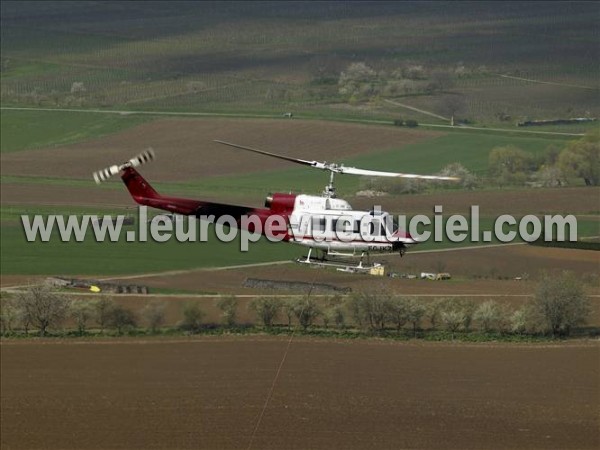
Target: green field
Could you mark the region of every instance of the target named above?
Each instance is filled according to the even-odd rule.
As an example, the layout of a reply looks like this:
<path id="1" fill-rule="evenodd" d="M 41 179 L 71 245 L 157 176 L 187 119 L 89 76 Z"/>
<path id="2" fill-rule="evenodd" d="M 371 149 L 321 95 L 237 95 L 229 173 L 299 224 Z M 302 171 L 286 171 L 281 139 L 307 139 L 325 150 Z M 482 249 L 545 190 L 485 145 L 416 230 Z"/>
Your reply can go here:
<path id="1" fill-rule="evenodd" d="M 28 149 L 43 148 L 69 144 L 100 137 L 101 136 L 118 132 L 122 130 L 142 123 L 149 119 L 142 116 L 124 116 L 113 114 L 85 114 L 74 112 L 66 112 L 58 111 L 54 112 L 23 110 L 1 110 L 0 117 L 2 127 L 0 152 L 10 152 Z"/>
<path id="2" fill-rule="evenodd" d="M 428 174 L 435 173 L 448 163 L 459 162 L 478 175 L 486 175 L 489 153 L 494 147 L 512 145 L 537 155 L 552 146 L 563 147 L 570 137 L 511 134 L 489 131 L 451 130 L 445 134 L 397 149 L 371 149 L 368 155 L 345 159 L 339 162 L 368 169 Z M 126 116 L 98 113 L 81 114 L 65 112 L 3 110 L 2 115 L 2 151 L 14 151 L 77 142 L 120 131 L 152 119 L 148 116 L 130 115 Z M 238 197 L 245 199 L 254 198 L 258 201 L 269 191 L 289 191 L 314 194 L 321 191 L 328 180 L 327 173 L 292 167 L 290 169 L 247 174 L 243 175 L 206 177 L 196 180 L 174 183 L 155 183 L 158 192 L 199 196 L 224 196 L 231 199 Z M 1 182 L 47 184 L 71 186 L 89 186 L 89 180 L 80 180 L 68 178 L 12 176 L 2 175 Z M 336 184 L 340 195 L 350 196 L 360 189 L 360 178 L 337 175 Z M 103 184 L 100 189 L 123 189 L 119 181 Z"/>
<path id="3" fill-rule="evenodd" d="M 165 243 L 158 243 L 151 240 L 147 242 L 126 242 L 124 234 L 119 242 L 96 242 L 92 236 L 88 236 L 84 242 L 61 243 L 57 234 L 48 242 L 27 243 L 22 229 L 18 226 L 9 226 L 3 225 L 1 229 L 2 251 L 1 256 L 2 274 L 57 274 L 104 275 L 133 274 L 204 267 L 215 267 L 290 259 L 301 254 L 301 249 L 289 245 L 272 243 L 265 240 L 255 245 L 251 244 L 248 252 L 241 252 L 239 240 L 228 243 L 220 243 L 212 232 L 207 242 L 180 243 L 173 239 Z"/>
<path id="4" fill-rule="evenodd" d="M 552 145 L 560 145 L 564 143 L 563 139 L 549 138 L 478 134 L 468 132 L 462 133 L 457 132 L 405 146 L 400 150 L 395 149 L 384 151 L 375 149 L 367 155 L 343 160 L 346 165 L 376 170 L 386 170 L 402 172 L 428 174 L 437 172 L 448 163 L 459 162 L 476 174 L 483 175 L 487 172 L 489 151 L 498 146 L 513 145 L 535 154 L 542 152 Z M 159 184 L 159 189 L 191 192 L 208 195 L 224 194 L 228 192 L 242 192 L 246 195 L 252 193 L 259 197 L 264 196 L 266 187 L 271 190 L 284 192 L 290 190 L 294 192 L 319 193 L 327 183 L 328 174 L 301 168 L 231 177 L 216 177 L 206 178 L 193 182 L 179 183 L 173 186 L 165 185 L 163 189 Z M 336 187 L 341 195 L 353 195 L 359 188 L 360 178 L 341 175 L 336 177 Z"/>
<path id="5" fill-rule="evenodd" d="M 390 124 L 398 118 L 414 118 L 421 123 L 444 124 L 448 121 L 391 104 L 387 99 L 447 117 L 444 101 L 459 96 L 465 102 L 457 116 L 475 126 L 516 130 L 517 120 L 600 116 L 597 9 L 593 3 L 503 3 L 331 2 L 278 3 L 128 2 L 25 2 L 5 1 L 1 3 L 1 107 L 15 107 L 86 110 L 90 112 L 1 109 L 1 153 L 52 148 L 114 134 L 161 116 L 160 112 L 190 112 L 241 117 L 279 117 L 290 110 L 296 118 Z M 224 244 L 212 239 L 205 243 L 96 243 L 91 237 L 82 243 L 26 243 L 17 222 L 19 214 L 118 213 L 114 210 L 28 205 L 1 206 L 2 274 L 74 274 L 101 275 L 148 272 L 288 259 L 304 253 L 300 247 L 262 242 L 251 247 L 250 253 L 239 253 L 239 243 Z M 432 174 L 448 163 L 459 162 L 478 175 L 486 176 L 490 149 L 511 144 L 534 154 L 565 145 L 571 137 L 457 129 L 428 128 L 441 132 L 439 136 L 410 145 L 368 149 L 370 153 L 338 162 L 369 169 Z M 155 184 L 160 192 L 197 198 L 210 197 L 258 204 L 268 191 L 319 193 L 327 182 L 327 173 L 291 167 L 285 170 Z M 89 179 L 2 175 L 0 183 L 90 187 Z M 352 95 L 342 92 L 342 76 L 353 63 L 363 63 L 371 69 Z M 364 181 L 339 175 L 336 180 L 339 196 L 353 197 Z M 598 127 L 597 123 L 534 128 L 528 131 L 585 132 Z M 596 218 L 580 219 L 580 236 L 600 235 Z M 118 179 L 97 188 L 109 190 L 124 188 Z M 452 243 L 424 243 L 419 249 L 444 248 Z M 109 113 L 113 110 L 153 112 L 157 115 Z M 491 217 L 483 218 L 482 229 L 491 227 Z"/>
<path id="6" fill-rule="evenodd" d="M 230 243 L 219 242 L 211 226 L 206 242 L 178 242 L 174 237 L 166 243 L 155 242 L 149 237 L 147 242 L 126 242 L 125 231 L 137 230 L 137 226 L 124 226 L 119 242 L 96 242 L 91 228 L 83 242 L 61 242 L 57 230 L 48 242 L 27 242 L 19 218 L 21 213 L 28 212 L 17 208 L 2 208 L 3 221 L 0 227 L 0 238 L 2 245 L 0 264 L 2 274 L 54 275 L 101 275 L 134 274 L 174 270 L 227 266 L 271 261 L 290 260 L 305 254 L 306 248 L 286 243 L 272 243 L 263 238 L 258 243 L 249 243 L 249 252 L 240 251 L 240 236 Z M 440 243 L 432 240 L 417 246 L 416 250 L 430 250 L 465 246 L 491 244 L 487 242 L 470 243 L 469 238 L 460 243 L 454 243 L 446 239 Z M 579 218 L 578 223 L 578 238 L 600 235 L 600 220 Z M 481 218 L 480 223 L 480 237 L 485 230 L 493 230 L 493 218 Z M 89 211 L 72 207 L 69 213 L 78 215 Z M 42 208 L 36 213 L 45 214 L 58 212 Z M 103 211 L 95 210 L 92 214 L 108 214 L 109 210 Z M 426 230 L 433 232 L 433 225 L 426 228 L 419 227 L 419 231 Z M 500 242 L 494 238 L 492 244 Z"/>

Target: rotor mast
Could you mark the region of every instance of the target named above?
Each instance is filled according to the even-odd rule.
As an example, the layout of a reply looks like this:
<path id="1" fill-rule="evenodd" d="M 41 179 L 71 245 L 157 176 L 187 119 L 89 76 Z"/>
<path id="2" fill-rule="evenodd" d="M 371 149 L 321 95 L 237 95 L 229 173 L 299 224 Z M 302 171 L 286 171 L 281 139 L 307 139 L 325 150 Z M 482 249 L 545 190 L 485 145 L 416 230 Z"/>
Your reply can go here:
<path id="1" fill-rule="evenodd" d="M 325 188 L 323 192 L 322 193 L 323 196 L 327 198 L 336 198 L 336 192 L 334 184 L 334 180 L 335 172 L 332 170 L 330 170 L 330 175 L 329 184 L 325 186 Z"/>

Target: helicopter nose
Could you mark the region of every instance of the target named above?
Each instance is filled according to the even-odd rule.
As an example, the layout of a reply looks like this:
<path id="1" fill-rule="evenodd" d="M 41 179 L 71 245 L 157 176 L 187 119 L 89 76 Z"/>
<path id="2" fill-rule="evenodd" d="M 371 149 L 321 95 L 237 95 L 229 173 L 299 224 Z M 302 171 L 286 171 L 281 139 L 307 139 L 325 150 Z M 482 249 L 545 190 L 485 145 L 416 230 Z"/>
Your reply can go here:
<path id="1" fill-rule="evenodd" d="M 401 243 L 405 245 L 414 245 L 419 243 L 419 241 L 418 241 L 411 236 L 408 232 L 400 230 L 397 230 L 392 236 L 392 237 L 397 243 Z"/>

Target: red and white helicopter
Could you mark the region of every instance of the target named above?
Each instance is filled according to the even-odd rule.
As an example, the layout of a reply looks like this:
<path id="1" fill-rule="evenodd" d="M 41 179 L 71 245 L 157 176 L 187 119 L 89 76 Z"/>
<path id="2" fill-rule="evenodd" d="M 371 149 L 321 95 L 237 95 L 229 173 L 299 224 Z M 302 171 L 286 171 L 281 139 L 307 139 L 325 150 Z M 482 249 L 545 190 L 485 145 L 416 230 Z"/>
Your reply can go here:
<path id="1" fill-rule="evenodd" d="M 311 264 L 340 265 L 326 261 L 326 257 L 360 256 L 361 260 L 355 269 L 369 269 L 362 265 L 363 257 L 373 253 L 398 253 L 402 256 L 407 248 L 419 242 L 399 227 L 388 213 L 379 211 L 355 211 L 346 200 L 337 198 L 334 185 L 334 174 L 347 174 L 363 176 L 458 181 L 455 177 L 398 173 L 360 169 L 339 164 L 298 159 L 236 144 L 215 140 L 216 143 L 331 172 L 329 182 L 320 196 L 282 193 L 268 194 L 264 209 L 160 195 L 141 175 L 135 168 L 154 159 L 154 151 L 149 149 L 120 165 L 115 165 L 93 173 L 94 179 L 98 184 L 119 173 L 134 200 L 139 204 L 171 212 L 175 214 L 202 217 L 213 216 L 215 220 L 224 215 L 233 217 L 238 227 L 253 233 L 258 231 L 283 241 L 308 247 L 308 255 L 296 261 Z M 286 226 L 275 228 L 270 218 L 275 215 L 282 218 Z M 254 222 L 243 221 L 243 216 L 256 216 L 262 227 L 257 228 Z M 321 258 L 311 258 L 312 249 L 322 251 Z"/>

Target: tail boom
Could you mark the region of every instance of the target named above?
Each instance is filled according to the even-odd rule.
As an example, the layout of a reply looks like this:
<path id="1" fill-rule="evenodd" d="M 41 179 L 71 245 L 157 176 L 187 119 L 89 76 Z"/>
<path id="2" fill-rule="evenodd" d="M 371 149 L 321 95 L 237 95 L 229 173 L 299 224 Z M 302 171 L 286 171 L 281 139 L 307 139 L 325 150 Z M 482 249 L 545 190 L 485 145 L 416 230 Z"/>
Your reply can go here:
<path id="1" fill-rule="evenodd" d="M 238 228 L 246 229 L 251 232 L 256 231 L 253 222 L 247 223 L 243 220 L 244 216 L 257 216 L 261 223 L 263 235 L 266 231 L 266 227 L 270 227 L 274 225 L 267 225 L 267 219 L 276 212 L 275 204 L 268 209 L 217 203 L 205 201 L 160 195 L 135 168 L 153 159 L 155 153 L 150 149 L 119 166 L 115 165 L 103 170 L 94 173 L 94 178 L 97 183 L 101 183 L 112 176 L 120 173 L 121 178 L 133 199 L 136 203 L 177 214 L 208 218 L 214 220 L 227 215 L 235 220 Z M 286 231 L 277 234 L 281 234 L 285 240 L 290 239 Z M 287 214 L 282 214 L 288 219 Z"/>

